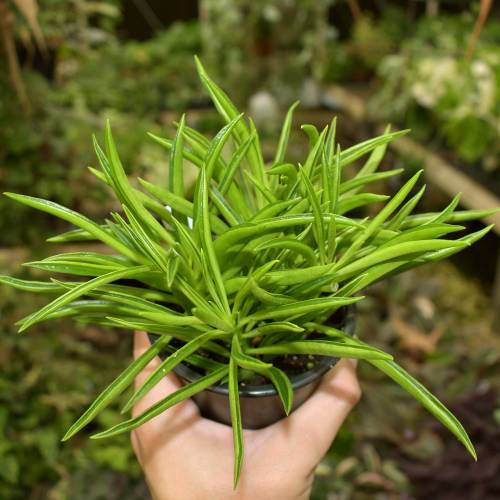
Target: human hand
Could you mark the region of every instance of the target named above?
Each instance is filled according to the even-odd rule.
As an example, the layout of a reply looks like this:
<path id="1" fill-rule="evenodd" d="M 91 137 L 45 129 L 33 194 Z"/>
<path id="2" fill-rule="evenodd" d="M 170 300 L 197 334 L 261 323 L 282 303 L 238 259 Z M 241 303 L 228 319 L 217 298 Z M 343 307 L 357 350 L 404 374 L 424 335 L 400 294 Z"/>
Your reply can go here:
<path id="1" fill-rule="evenodd" d="M 133 431 L 131 435 L 132 445 L 144 473 L 153 498 L 157 500 L 204 500 L 249 499 L 267 500 L 308 499 L 310 494 L 316 467 L 329 448 L 341 425 L 361 395 L 353 360 L 342 360 L 326 374 L 316 392 L 301 406 L 286 418 L 260 430 L 244 430 L 245 456 L 238 487 L 233 491 L 233 454 L 232 431 L 230 427 L 201 417 L 195 403 L 191 399 L 181 402 Z M 179 388 L 181 384 L 172 372 L 139 401 L 133 410 L 134 416 L 139 414 L 158 401 Z M 134 339 L 134 358 L 140 356 L 151 344 L 145 332 L 136 332 Z M 161 361 L 156 358 L 137 376 L 136 385 L 140 385 Z"/>

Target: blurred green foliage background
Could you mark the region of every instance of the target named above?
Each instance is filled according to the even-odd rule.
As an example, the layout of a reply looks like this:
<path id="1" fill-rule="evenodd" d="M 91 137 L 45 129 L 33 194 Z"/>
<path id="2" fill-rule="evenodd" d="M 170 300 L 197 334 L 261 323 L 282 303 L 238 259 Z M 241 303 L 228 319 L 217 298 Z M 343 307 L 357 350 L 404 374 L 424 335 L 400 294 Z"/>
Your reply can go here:
<path id="1" fill-rule="evenodd" d="M 324 88 L 333 83 L 344 85 L 365 97 L 372 124 L 388 122 L 415 130 L 412 135 L 495 189 L 498 185 L 500 168 L 500 25 L 497 5 L 492 8 L 472 53 L 465 54 L 483 2 L 284 0 L 193 1 L 173 8 L 159 2 L 42 0 L 27 2 L 0 0 L 1 55 L 0 62 L 0 184 L 3 191 L 14 191 L 50 199 L 100 220 L 113 206 L 86 167 L 94 163 L 90 134 L 99 134 L 105 119 L 110 117 L 123 162 L 130 173 L 164 183 L 168 159 L 146 136 L 146 131 L 170 135 L 181 110 L 188 110 L 188 121 L 199 130 L 213 135 L 219 124 L 196 77 L 192 54 L 201 54 L 212 73 L 242 106 L 250 109 L 267 129 L 264 151 L 274 144 L 273 123 L 281 119 L 284 107 L 300 97 L 307 121 L 319 123 L 336 110 L 325 110 Z M 500 338 L 494 328 L 488 278 L 476 268 L 472 274 L 464 272 L 478 261 L 476 250 L 469 250 L 462 261 L 412 272 L 372 289 L 359 311 L 358 335 L 397 353 L 403 364 L 457 411 L 478 447 L 481 465 L 472 465 L 451 438 L 401 392 L 361 366 L 364 397 L 317 472 L 314 499 L 387 498 L 459 498 L 463 491 L 480 500 L 500 497 L 500 407 L 499 398 Z M 90 428 L 69 443 L 59 443 L 67 427 L 130 359 L 130 338 L 124 332 L 79 326 L 65 321 L 43 325 L 27 335 L 17 336 L 13 323 L 39 306 L 42 300 L 2 286 L 0 300 L 0 499 L 144 499 L 148 492 L 126 436 L 97 443 L 86 438 L 97 429 Z M 36 279 L 36 274 L 20 267 L 20 263 L 44 254 L 44 239 L 64 229 L 51 218 L 0 197 L 0 273 Z M 364 138 L 375 126 L 360 127 L 339 113 L 342 145 Z M 95 425 L 107 427 L 121 419 L 116 407 L 110 407 Z M 496 239 L 488 241 L 483 267 L 494 268 Z M 411 159 L 390 154 L 388 161 L 413 166 Z M 306 137 L 294 137 L 298 156 Z M 441 198 L 429 201 L 442 209 Z"/>

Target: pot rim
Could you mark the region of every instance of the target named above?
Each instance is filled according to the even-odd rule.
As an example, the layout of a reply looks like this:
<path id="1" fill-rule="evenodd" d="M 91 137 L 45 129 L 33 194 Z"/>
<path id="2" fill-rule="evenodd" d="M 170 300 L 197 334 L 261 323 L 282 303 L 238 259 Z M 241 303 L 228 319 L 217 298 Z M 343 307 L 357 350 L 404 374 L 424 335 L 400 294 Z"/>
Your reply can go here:
<path id="1" fill-rule="evenodd" d="M 330 369 L 337 364 L 339 358 L 324 356 L 317 356 L 318 360 L 317 364 L 311 369 L 303 373 L 289 377 L 293 388 L 295 390 L 307 385 L 320 378 Z M 239 393 L 240 397 L 256 397 L 275 396 L 278 394 L 273 384 L 263 384 L 261 385 L 251 385 L 239 386 Z M 202 376 L 188 366 L 182 363 L 173 368 L 173 372 L 180 377 L 189 382 L 193 382 Z M 344 332 L 350 335 L 354 335 L 355 319 L 355 306 L 348 306 L 344 323 L 341 327 Z M 229 391 L 228 384 L 207 387 L 205 390 L 226 396 L 229 396 Z M 151 337 L 156 338 L 156 334 L 147 334 Z"/>
<path id="2" fill-rule="evenodd" d="M 318 356 L 318 362 L 313 368 L 303 373 L 296 375 L 289 376 L 294 391 L 309 384 L 322 376 L 340 360 L 337 358 L 322 356 Z M 277 392 L 273 384 L 262 384 L 260 385 L 239 385 L 239 393 L 240 397 L 255 397 L 276 396 Z M 173 370 L 178 376 L 189 382 L 193 382 L 202 376 L 187 366 L 188 365 L 181 364 L 176 366 Z M 215 386 L 210 386 L 204 390 L 227 396 L 229 395 L 228 383 Z"/>

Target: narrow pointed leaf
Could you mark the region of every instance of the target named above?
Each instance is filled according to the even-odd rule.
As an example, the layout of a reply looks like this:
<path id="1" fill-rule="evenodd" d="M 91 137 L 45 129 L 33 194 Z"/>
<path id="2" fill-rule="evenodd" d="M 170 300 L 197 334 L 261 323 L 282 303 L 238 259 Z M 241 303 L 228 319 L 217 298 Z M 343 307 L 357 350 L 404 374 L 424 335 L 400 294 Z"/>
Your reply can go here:
<path id="1" fill-rule="evenodd" d="M 169 172 L 169 182 L 168 186 L 170 191 L 181 197 L 184 195 L 183 161 L 185 114 L 184 113 L 181 118 L 171 150 Z"/>
<path id="2" fill-rule="evenodd" d="M 461 197 L 461 193 L 458 193 L 453 199 L 449 204 L 449 205 L 444 208 L 443 211 L 425 223 L 427 225 L 435 223 L 444 222 L 448 220 L 455 209 L 458 205 Z"/>
<path id="3" fill-rule="evenodd" d="M 298 241 L 294 239 L 288 238 L 282 238 L 278 239 L 274 239 L 265 242 L 257 246 L 254 250 L 255 253 L 270 249 L 286 249 L 301 255 L 305 258 L 309 265 L 313 265 L 316 263 L 316 259 L 315 255 L 313 251 L 309 246 Z"/>
<path id="4" fill-rule="evenodd" d="M 292 303 L 271 308 L 267 308 L 253 314 L 249 318 L 256 321 L 273 318 L 274 319 L 285 318 L 307 314 L 307 313 L 320 311 L 343 306 L 357 302 L 364 297 L 329 297 L 327 298 L 319 298 L 293 302 Z"/>
<path id="5" fill-rule="evenodd" d="M 207 153 L 204 163 L 205 174 L 208 182 L 213 176 L 215 167 L 220 157 L 221 152 L 227 140 L 236 126 L 243 116 L 242 112 L 221 129 L 210 144 L 210 148 Z"/>
<path id="6" fill-rule="evenodd" d="M 106 407 L 133 382 L 135 378 L 149 363 L 170 341 L 170 337 L 166 336 L 161 336 L 142 354 L 137 358 L 110 384 L 104 389 L 89 407 L 82 415 L 68 430 L 62 439 L 62 441 L 68 440 L 89 423 Z"/>
<path id="7" fill-rule="evenodd" d="M 28 196 L 12 193 L 3 193 L 8 197 L 28 206 L 45 212 L 60 218 L 81 228 L 91 234 L 97 239 L 108 245 L 124 255 L 134 259 L 138 256 L 134 252 L 112 236 L 99 225 L 82 215 L 58 204 L 50 201 Z"/>
<path id="8" fill-rule="evenodd" d="M 269 363 L 265 363 L 257 359 L 242 353 L 233 353 L 232 355 L 239 366 L 243 368 L 260 374 L 270 380 L 275 387 L 282 402 L 286 415 L 290 413 L 293 403 L 293 389 L 289 378 L 283 371 Z"/>
<path id="9" fill-rule="evenodd" d="M 195 233 L 198 226 L 199 235 L 203 249 L 206 255 L 210 271 L 216 287 L 220 302 L 223 306 L 226 313 L 229 314 L 230 310 L 216 254 L 214 248 L 214 244 L 212 238 L 209 215 L 208 196 L 208 186 L 204 168 L 201 168 L 198 180 L 194 207 Z"/>
<path id="10" fill-rule="evenodd" d="M 453 414 L 431 393 L 419 382 L 395 362 L 390 360 L 369 360 L 373 365 L 383 372 L 397 383 L 417 400 L 449 430 L 450 430 L 465 447 L 476 461 L 478 459 L 473 445 L 463 426 Z"/>
<path id="11" fill-rule="evenodd" d="M 299 101 L 297 101 L 292 104 L 288 110 L 282 127 L 280 136 L 273 164 L 276 165 L 284 162 L 286 152 L 290 134 L 291 126 L 292 126 L 293 114 L 296 108 L 299 104 Z"/>
<path id="12" fill-rule="evenodd" d="M 301 179 L 306 189 L 307 196 L 311 205 L 314 218 L 314 225 L 313 225 L 320 263 L 325 265 L 326 261 L 325 236 L 324 223 L 319 200 L 312 184 L 304 168 L 300 167 Z"/>
<path id="13" fill-rule="evenodd" d="M 410 130 L 404 130 L 396 132 L 387 133 L 375 138 L 369 139 L 361 143 L 355 145 L 343 151 L 340 160 L 341 168 L 351 163 L 380 146 L 392 141 L 407 134 Z"/>
<path id="14" fill-rule="evenodd" d="M 0 276 L 0 283 L 8 285 L 19 290 L 26 291 L 34 293 L 55 293 L 59 292 L 64 291 L 63 287 L 55 283 L 51 282 L 47 282 L 28 280 L 24 280 L 15 278 L 8 276 Z"/>
<path id="15" fill-rule="evenodd" d="M 69 303 L 73 300 L 98 287 L 103 285 L 120 279 L 129 278 L 142 274 L 151 270 L 151 266 L 136 266 L 111 272 L 95 278 L 76 287 L 62 295 L 41 309 L 27 321 L 25 321 L 19 331 L 22 332 L 34 324 L 40 322 L 49 314 L 61 307 Z"/>
<path id="16" fill-rule="evenodd" d="M 413 197 L 404 204 L 388 223 L 387 226 L 388 229 L 399 229 L 401 225 L 412 212 L 422 197 L 426 188 L 425 184 Z"/>
<path id="17" fill-rule="evenodd" d="M 136 417 L 116 425 L 109 429 L 100 433 L 91 436 L 91 439 L 100 439 L 131 431 L 178 403 L 209 387 L 219 381 L 227 374 L 228 368 L 224 366 L 198 379 L 194 382 L 179 389 L 158 402 Z"/>
<path id="18" fill-rule="evenodd" d="M 232 356 L 229 363 L 229 401 L 231 421 L 233 433 L 234 461 L 234 488 L 236 488 L 240 476 L 243 459 L 244 451 L 243 430 L 241 416 L 239 395 L 238 366 L 233 356 Z"/>
<path id="19" fill-rule="evenodd" d="M 392 356 L 379 350 L 369 346 L 351 345 L 341 342 L 327 340 L 305 340 L 301 341 L 289 342 L 262 347 L 250 348 L 246 351 L 250 354 L 258 355 L 269 354 L 293 354 L 318 355 L 336 357 L 360 359 L 391 360 Z"/>
<path id="20" fill-rule="evenodd" d="M 223 174 L 219 187 L 219 192 L 223 195 L 228 191 L 233 179 L 236 172 L 248 152 L 249 148 L 252 144 L 255 139 L 255 134 L 252 134 L 247 140 L 240 145 L 233 155 L 226 169 Z"/>
<path id="21" fill-rule="evenodd" d="M 356 239 L 340 259 L 339 264 L 340 265 L 349 260 L 353 255 L 374 233 L 397 208 L 403 201 L 416 183 L 422 172 L 423 171 L 419 171 L 411 178 L 373 219 L 363 232 Z"/>
<path id="22" fill-rule="evenodd" d="M 354 193 L 368 184 L 389 178 L 399 174 L 405 170 L 400 168 L 401 169 L 395 169 L 382 172 L 365 175 L 358 175 L 351 180 L 347 181 L 343 183 L 340 189 L 340 194 L 349 193 L 349 192 Z"/>
<path id="23" fill-rule="evenodd" d="M 228 251 L 226 250 L 239 241 L 250 238 L 257 234 L 260 234 L 297 226 L 307 226 L 315 221 L 313 214 L 298 214 L 296 215 L 289 215 L 274 217 L 275 218 L 261 220 L 256 223 L 245 223 L 238 226 L 227 231 L 215 240 L 214 245 L 216 253 L 221 254 Z M 343 227 L 347 226 L 360 227 L 355 221 L 344 217 L 330 214 L 324 214 L 323 219 L 327 221 L 334 218 L 338 226 Z"/>
<path id="24" fill-rule="evenodd" d="M 164 203 L 169 206 L 174 210 L 188 217 L 193 218 L 194 212 L 193 204 L 189 201 L 183 198 L 179 197 L 165 189 L 157 185 L 148 182 L 142 179 L 138 179 L 142 186 Z M 229 228 L 226 224 L 213 214 L 210 214 L 210 221 L 212 229 L 218 234 L 224 233 Z"/>
<path id="25" fill-rule="evenodd" d="M 367 204 L 384 202 L 388 200 L 389 196 L 385 195 L 381 195 L 368 193 L 364 193 L 360 194 L 356 194 L 345 198 L 340 199 L 337 206 L 337 212 L 340 216 L 350 211 L 367 205 Z"/>
<path id="26" fill-rule="evenodd" d="M 455 248 L 462 249 L 469 245 L 467 243 L 455 240 L 424 240 L 416 241 L 404 242 L 376 250 L 368 255 L 357 260 L 353 263 L 340 268 L 337 273 L 338 279 L 344 279 L 351 276 L 372 266 L 391 259 L 395 259 L 405 255 L 416 254 L 436 250 Z"/>
<path id="27" fill-rule="evenodd" d="M 290 322 L 272 322 L 256 328 L 243 334 L 242 337 L 245 338 L 250 338 L 276 333 L 286 332 L 297 333 L 304 331 L 304 328 L 301 327 Z"/>
<path id="28" fill-rule="evenodd" d="M 158 366 L 135 392 L 123 407 L 122 413 L 129 411 L 132 407 L 165 377 L 173 368 L 179 364 L 186 358 L 198 350 L 208 341 L 221 336 L 221 332 L 214 331 L 210 331 L 195 338 L 180 348 L 173 354 L 161 362 Z"/>

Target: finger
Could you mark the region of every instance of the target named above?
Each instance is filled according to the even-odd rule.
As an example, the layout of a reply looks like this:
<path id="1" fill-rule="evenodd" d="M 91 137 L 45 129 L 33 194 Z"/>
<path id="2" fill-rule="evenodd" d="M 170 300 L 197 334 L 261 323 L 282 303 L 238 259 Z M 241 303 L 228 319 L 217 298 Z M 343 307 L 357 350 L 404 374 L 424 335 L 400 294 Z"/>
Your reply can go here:
<path id="1" fill-rule="evenodd" d="M 181 387 L 181 383 L 172 372 L 164 377 L 138 402 L 134 408 L 135 412 L 141 412 L 148 407 L 164 398 L 168 395 Z M 150 377 L 161 364 L 161 359 L 156 355 L 135 378 L 135 385 L 136 391 Z M 140 356 L 152 345 L 146 332 L 142 332 L 136 331 L 134 335 L 134 359 Z"/>
<path id="2" fill-rule="evenodd" d="M 181 381 L 171 372 L 161 378 L 159 382 L 148 391 L 135 405 L 132 412 L 133 416 L 139 415 L 148 408 L 167 397 L 170 394 L 182 387 Z M 161 359 L 156 355 L 136 377 L 135 382 L 136 391 L 150 377 L 161 364 Z M 136 358 L 144 353 L 150 347 L 151 343 L 146 332 L 140 332 L 136 331 L 134 335 L 134 358 Z"/>
<path id="3" fill-rule="evenodd" d="M 319 461 L 326 452 L 330 446 L 344 420 L 361 397 L 361 391 L 356 374 L 356 364 L 351 360 L 343 359 L 325 375 L 317 390 L 304 404 L 291 414 L 292 428 L 307 441 L 307 447 L 312 454 L 314 460 Z"/>
<path id="4" fill-rule="evenodd" d="M 135 359 L 142 355 L 151 345 L 147 332 L 142 332 L 136 331 L 134 335 L 134 346 L 133 350 Z M 135 384 L 136 389 L 142 385 L 146 380 L 161 364 L 161 360 L 159 356 L 155 356 L 136 377 Z M 164 377 L 167 381 L 169 393 L 178 389 L 181 385 L 177 378 L 172 373 L 172 377 Z"/>
<path id="5" fill-rule="evenodd" d="M 137 331 L 134 334 L 133 352 L 134 358 L 136 359 L 143 355 L 151 345 L 147 332 Z M 161 361 L 159 357 L 156 355 L 136 377 L 135 381 L 135 385 L 136 389 L 140 386 L 155 369 L 160 365 Z"/>
<path id="6" fill-rule="evenodd" d="M 130 438 L 132 447 L 135 454 L 138 460 L 142 467 L 142 453 L 143 455 L 141 443 L 139 439 L 135 430 L 133 430 L 130 434 Z"/>

